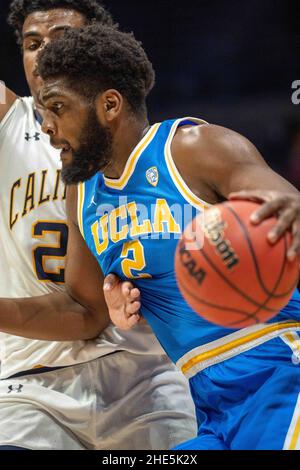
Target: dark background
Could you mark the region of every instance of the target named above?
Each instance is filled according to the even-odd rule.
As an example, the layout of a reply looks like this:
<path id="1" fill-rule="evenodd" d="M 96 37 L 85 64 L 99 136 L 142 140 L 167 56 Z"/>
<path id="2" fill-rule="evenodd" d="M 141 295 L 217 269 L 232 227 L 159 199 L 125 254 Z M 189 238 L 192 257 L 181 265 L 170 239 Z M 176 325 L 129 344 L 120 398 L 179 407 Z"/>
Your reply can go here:
<path id="1" fill-rule="evenodd" d="M 148 101 L 150 121 L 193 115 L 236 130 L 252 140 L 272 167 L 283 174 L 300 187 L 300 105 L 292 105 L 292 82 L 300 78 L 300 0 L 196 0 L 192 2 L 176 0 L 106 0 L 106 5 L 125 31 L 133 30 L 137 38 L 142 41 L 157 72 L 157 84 Z M 28 94 L 23 72 L 21 56 L 12 33 L 5 21 L 10 0 L 0 0 L 0 77 L 12 89 L 21 95 Z"/>

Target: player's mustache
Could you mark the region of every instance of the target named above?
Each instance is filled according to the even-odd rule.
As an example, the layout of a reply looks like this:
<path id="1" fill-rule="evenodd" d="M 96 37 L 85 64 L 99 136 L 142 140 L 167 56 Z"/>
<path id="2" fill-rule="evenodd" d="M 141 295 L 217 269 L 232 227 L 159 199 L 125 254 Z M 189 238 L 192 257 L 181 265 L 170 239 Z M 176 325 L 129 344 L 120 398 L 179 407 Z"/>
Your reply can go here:
<path id="1" fill-rule="evenodd" d="M 51 146 L 57 149 L 62 149 L 71 148 L 70 144 L 65 140 L 56 140 L 50 137 L 50 142 Z"/>

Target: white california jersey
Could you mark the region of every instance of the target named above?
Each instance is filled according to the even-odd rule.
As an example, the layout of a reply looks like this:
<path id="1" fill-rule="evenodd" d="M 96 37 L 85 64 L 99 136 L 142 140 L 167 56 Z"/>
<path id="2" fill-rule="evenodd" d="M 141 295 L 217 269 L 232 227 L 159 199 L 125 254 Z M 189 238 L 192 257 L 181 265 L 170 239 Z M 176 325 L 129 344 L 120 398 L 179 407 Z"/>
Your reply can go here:
<path id="1" fill-rule="evenodd" d="M 67 245 L 67 230 L 65 207 L 65 188 L 60 178 L 61 168 L 59 152 L 50 146 L 49 139 L 42 131 L 35 115 L 33 102 L 31 98 L 18 98 L 0 124 L 0 297 L 8 298 L 38 296 L 63 289 L 65 256 Z M 1 367 L 0 378 L 5 378 L 20 372 L 42 367 L 55 367 L 71 365 L 88 361 L 117 350 L 126 350 L 139 354 L 164 354 L 148 325 L 142 325 L 129 332 L 121 332 L 111 325 L 105 331 L 97 340 L 69 342 L 50 342 L 27 339 L 0 333 L 0 351 Z"/>

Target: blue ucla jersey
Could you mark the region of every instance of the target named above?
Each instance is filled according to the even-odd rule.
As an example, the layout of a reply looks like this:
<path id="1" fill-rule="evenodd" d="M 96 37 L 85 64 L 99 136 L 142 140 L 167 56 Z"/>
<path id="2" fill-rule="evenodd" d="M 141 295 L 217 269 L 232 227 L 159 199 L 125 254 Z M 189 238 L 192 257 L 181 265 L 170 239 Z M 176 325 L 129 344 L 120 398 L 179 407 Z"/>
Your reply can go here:
<path id="1" fill-rule="evenodd" d="M 300 301 L 298 292 L 285 310 L 269 324 L 259 325 L 239 331 L 226 329 L 209 323 L 194 312 L 184 300 L 176 284 L 174 265 L 175 250 L 183 230 L 196 214 L 203 213 L 210 205 L 193 194 L 182 179 L 172 159 L 171 147 L 172 141 L 178 127 L 186 125 L 201 125 L 205 122 L 191 117 L 177 120 L 170 120 L 152 126 L 148 132 L 130 155 L 122 176 L 118 180 L 110 179 L 99 173 L 85 183 L 79 185 L 78 212 L 79 225 L 83 236 L 90 249 L 98 261 L 105 276 L 112 272 L 124 280 L 130 280 L 140 289 L 142 301 L 141 312 L 150 324 L 160 342 L 172 360 L 178 364 L 187 375 L 201 369 L 203 362 L 210 361 L 215 354 L 219 354 L 220 347 L 229 355 L 234 355 L 238 348 L 249 349 L 254 342 L 262 343 L 268 338 L 286 332 L 300 324 L 292 321 L 291 317 L 300 319 Z"/>

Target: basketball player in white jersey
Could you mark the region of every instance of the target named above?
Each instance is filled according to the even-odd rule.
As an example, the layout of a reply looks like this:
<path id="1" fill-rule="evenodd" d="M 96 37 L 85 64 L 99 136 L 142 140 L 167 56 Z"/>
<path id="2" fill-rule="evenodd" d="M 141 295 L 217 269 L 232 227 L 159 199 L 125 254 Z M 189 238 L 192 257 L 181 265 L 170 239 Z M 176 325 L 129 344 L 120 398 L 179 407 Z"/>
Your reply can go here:
<path id="1" fill-rule="evenodd" d="M 196 430 L 193 406 L 185 379 L 168 360 L 146 324 L 141 324 L 136 331 L 120 332 L 109 323 L 105 302 L 92 302 L 93 291 L 102 290 L 101 278 L 90 277 L 97 263 L 93 256 L 80 270 L 85 282 L 84 292 L 81 288 L 82 277 L 78 277 L 73 257 L 68 260 L 72 279 L 68 279 L 71 289 L 70 295 L 64 292 L 64 268 L 68 231 L 65 212 L 65 190 L 60 179 L 60 153 L 50 146 L 48 137 L 42 133 L 40 124 L 42 111 L 37 98 L 42 81 L 35 71 L 37 54 L 45 44 L 61 35 L 66 28 L 80 26 L 92 20 L 113 24 L 110 16 L 95 0 L 37 0 L 33 2 L 25 0 L 14 0 L 11 5 L 10 24 L 14 27 L 22 49 L 25 70 L 32 97 L 20 98 L 5 88 L 6 100 L 0 106 L 0 297 L 21 297 L 42 296 L 34 314 L 27 315 L 26 309 L 12 312 L 0 337 L 1 353 L 0 392 L 0 449 L 167 449 L 195 436 Z M 116 303 L 125 302 L 123 294 L 131 285 L 121 283 L 115 287 Z M 133 289 L 124 306 L 129 312 L 138 305 Z M 101 332 L 105 330 L 96 340 L 86 340 L 94 336 L 91 332 Z M 43 294 L 48 294 L 52 299 L 47 309 L 47 297 Z M 0 321 L 5 325 L 6 319 L 4 313 Z M 53 310 L 53 297 L 57 306 Z"/>

